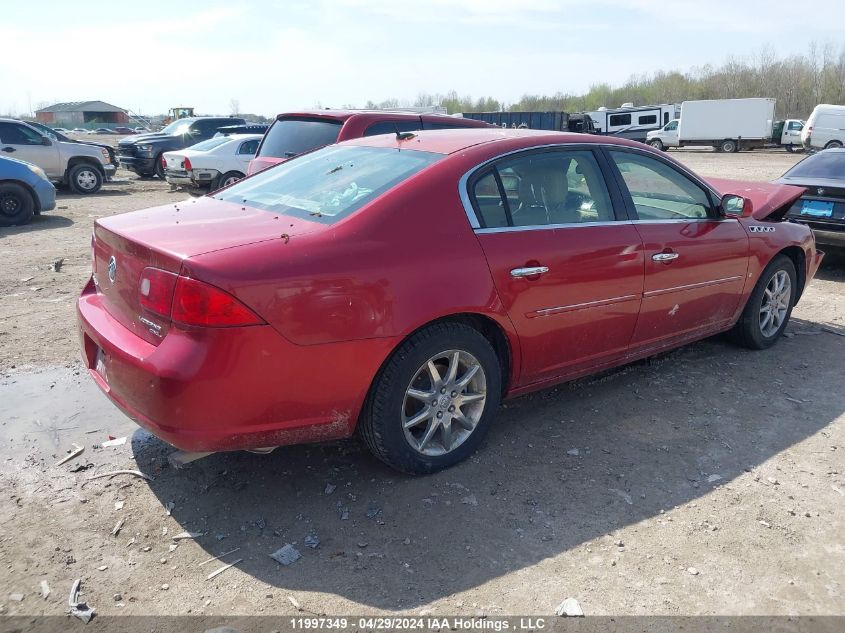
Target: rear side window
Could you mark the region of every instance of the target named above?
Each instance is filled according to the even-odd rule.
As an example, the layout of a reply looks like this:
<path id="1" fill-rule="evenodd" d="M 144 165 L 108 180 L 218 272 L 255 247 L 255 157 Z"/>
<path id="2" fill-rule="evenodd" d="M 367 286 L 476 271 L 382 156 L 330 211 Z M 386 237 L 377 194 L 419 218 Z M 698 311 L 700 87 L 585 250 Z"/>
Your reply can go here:
<path id="1" fill-rule="evenodd" d="M 239 147 L 238 154 L 243 155 L 253 155 L 256 153 L 260 139 L 254 139 L 243 142 Z"/>
<path id="2" fill-rule="evenodd" d="M 299 118 L 288 118 L 278 120 L 272 125 L 266 134 L 260 148 L 259 156 L 265 157 L 288 158 L 336 142 L 342 126 L 342 121 L 321 119 Z"/>
<path id="3" fill-rule="evenodd" d="M 214 195 L 216 199 L 269 211 L 276 214 L 292 216 L 328 224 L 332 224 L 349 215 L 395 186 L 443 157 L 441 154 L 398 149 L 331 145 L 282 164 L 241 181 Z"/>
<path id="4" fill-rule="evenodd" d="M 441 122 L 423 121 L 423 130 L 428 130 L 460 129 L 465 129 L 469 127 L 475 128 L 480 126 L 461 124 L 458 122 Z"/>
<path id="5" fill-rule="evenodd" d="M 480 176 L 472 186 L 472 197 L 482 228 L 525 227 L 611 221 L 615 219 L 608 191 L 596 159 L 591 151 L 563 150 L 529 154 L 501 161 Z"/>
<path id="6" fill-rule="evenodd" d="M 386 134 L 394 134 L 397 132 L 409 132 L 416 131 L 421 129 L 421 124 L 419 119 L 413 120 L 403 119 L 405 120 L 390 120 L 380 121 L 372 124 L 364 131 L 364 136 L 370 136 Z"/>

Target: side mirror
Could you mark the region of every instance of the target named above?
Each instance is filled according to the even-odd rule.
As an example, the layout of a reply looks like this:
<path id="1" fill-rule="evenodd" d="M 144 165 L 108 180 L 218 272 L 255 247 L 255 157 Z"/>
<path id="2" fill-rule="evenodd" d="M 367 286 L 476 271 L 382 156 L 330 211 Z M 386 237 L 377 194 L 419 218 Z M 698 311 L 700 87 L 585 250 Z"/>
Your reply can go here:
<path id="1" fill-rule="evenodd" d="M 41 143 L 41 145 L 48 146 L 52 145 L 51 139 L 46 136 L 42 136 Z"/>
<path id="2" fill-rule="evenodd" d="M 719 207 L 722 217 L 737 219 L 751 217 L 753 210 L 753 205 L 751 200 L 734 194 L 728 194 L 722 197 Z"/>

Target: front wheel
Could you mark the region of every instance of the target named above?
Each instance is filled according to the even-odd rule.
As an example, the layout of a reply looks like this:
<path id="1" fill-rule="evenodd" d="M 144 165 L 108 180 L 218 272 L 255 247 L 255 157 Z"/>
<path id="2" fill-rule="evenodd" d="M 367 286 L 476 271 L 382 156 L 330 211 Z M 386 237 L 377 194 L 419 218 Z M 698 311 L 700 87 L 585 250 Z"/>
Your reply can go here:
<path id="1" fill-rule="evenodd" d="M 440 323 L 419 331 L 400 346 L 379 373 L 368 396 L 359 425 L 359 430 L 367 446 L 376 457 L 398 470 L 412 474 L 432 473 L 456 464 L 470 455 L 480 444 L 490 425 L 501 398 L 501 365 L 491 343 L 474 328 L 458 323 Z"/>
<path id="2" fill-rule="evenodd" d="M 773 345 L 782 334 L 789 320 L 797 295 L 797 278 L 794 263 L 784 255 L 778 255 L 765 268 L 749 298 L 741 317 L 734 329 L 734 333 L 739 343 L 751 349 L 765 349 Z"/>
<path id="3" fill-rule="evenodd" d="M 788 144 L 786 145 L 785 146 L 785 150 L 789 153 L 794 153 L 796 150 L 793 144 Z"/>
<path id="4" fill-rule="evenodd" d="M 93 194 L 100 190 L 103 183 L 103 175 L 97 168 L 92 165 L 85 163 L 80 163 L 71 168 L 68 174 L 68 182 L 73 191 L 80 194 Z"/>
<path id="5" fill-rule="evenodd" d="M 155 160 L 155 174 L 160 180 L 165 180 L 165 169 L 164 165 L 162 161 L 162 156 L 160 153 Z"/>
<path id="6" fill-rule="evenodd" d="M 7 227 L 27 224 L 33 218 L 35 204 L 31 195 L 24 187 L 12 182 L 0 183 L 0 226 Z"/>
<path id="7" fill-rule="evenodd" d="M 842 142 L 837 140 L 832 140 L 834 141 L 831 141 L 825 145 L 825 149 L 840 148 L 844 147 Z"/>
<path id="8" fill-rule="evenodd" d="M 650 141 L 649 140 L 649 145 L 653 148 L 659 151 L 664 151 L 664 146 L 663 142 L 659 139 L 655 139 Z"/>

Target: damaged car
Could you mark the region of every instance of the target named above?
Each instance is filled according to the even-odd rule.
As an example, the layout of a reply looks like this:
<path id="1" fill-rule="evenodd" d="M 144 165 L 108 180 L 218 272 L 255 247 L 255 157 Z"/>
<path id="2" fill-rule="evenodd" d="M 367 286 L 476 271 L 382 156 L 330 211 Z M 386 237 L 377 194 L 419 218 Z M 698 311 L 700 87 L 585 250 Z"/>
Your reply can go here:
<path id="1" fill-rule="evenodd" d="M 626 139 L 526 130 L 466 129 L 389 134 L 360 138 L 314 150 L 200 199 L 96 219 L 92 243 L 93 272 L 77 303 L 82 354 L 91 377 L 113 403 L 146 430 L 183 451 L 205 452 L 260 449 L 360 435 L 375 456 L 404 473 L 431 473 L 460 462 L 479 448 L 502 400 L 657 354 L 725 331 L 742 345 L 758 351 L 776 344 L 822 259 L 808 227 L 783 220 L 803 188 L 777 184 L 705 180 L 664 154 Z"/>

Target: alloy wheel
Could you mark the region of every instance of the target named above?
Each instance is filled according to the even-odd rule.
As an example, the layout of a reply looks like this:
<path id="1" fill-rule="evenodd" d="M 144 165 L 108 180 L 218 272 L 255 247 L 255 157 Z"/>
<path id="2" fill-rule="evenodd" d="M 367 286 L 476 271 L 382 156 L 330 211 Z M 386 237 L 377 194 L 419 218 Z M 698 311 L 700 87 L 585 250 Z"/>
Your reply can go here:
<path id="1" fill-rule="evenodd" d="M 771 278 L 765 288 L 759 314 L 759 325 L 761 333 L 766 337 L 770 337 L 777 333 L 788 313 L 791 299 L 791 282 L 788 272 L 779 269 Z"/>
<path id="2" fill-rule="evenodd" d="M 420 367 L 406 390 L 402 410 L 402 423 L 406 439 L 413 449 L 426 456 L 437 456 L 449 453 L 465 442 L 474 431 L 484 413 L 487 396 L 487 382 L 485 372 L 478 360 L 469 352 L 457 350 L 449 350 L 434 355 Z"/>

